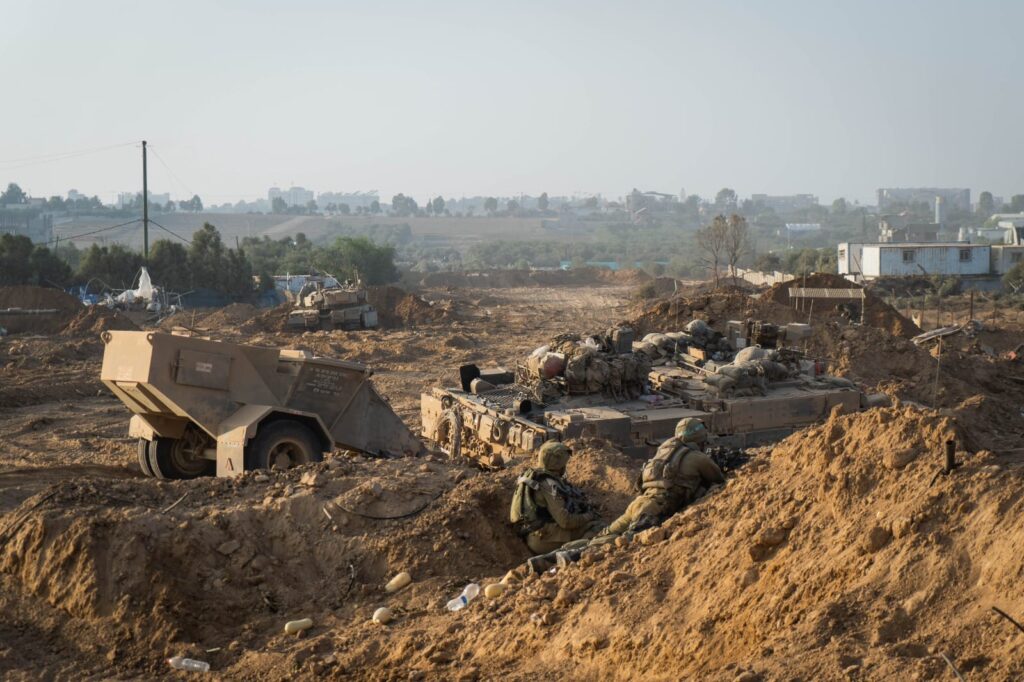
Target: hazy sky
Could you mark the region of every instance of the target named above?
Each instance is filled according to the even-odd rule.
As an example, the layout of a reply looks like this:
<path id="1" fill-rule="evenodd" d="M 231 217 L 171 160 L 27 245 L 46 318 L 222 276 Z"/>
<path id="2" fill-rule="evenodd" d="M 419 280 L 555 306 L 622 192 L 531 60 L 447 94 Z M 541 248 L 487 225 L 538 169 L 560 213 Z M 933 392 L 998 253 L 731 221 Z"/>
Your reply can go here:
<path id="1" fill-rule="evenodd" d="M 299 184 L 317 191 L 378 189 L 387 200 L 396 192 L 443 196 L 599 192 L 613 198 L 640 189 L 711 195 L 725 185 L 741 194 L 814 192 L 826 203 L 841 195 L 870 202 L 878 186 L 963 186 L 1007 196 L 1023 192 L 1024 46 L 1024 2 L 950 1 L 576 2 L 261 2 L 64 2 L 0 0 L 0 53 L 4 74 L 0 182 L 17 181 L 34 195 L 64 194 L 70 187 L 105 199 L 140 186 L 138 148 L 130 146 L 44 163 L 15 160 L 147 139 L 174 174 L 151 156 L 151 191 L 201 195 L 207 204 L 263 196 L 268 186 Z"/>

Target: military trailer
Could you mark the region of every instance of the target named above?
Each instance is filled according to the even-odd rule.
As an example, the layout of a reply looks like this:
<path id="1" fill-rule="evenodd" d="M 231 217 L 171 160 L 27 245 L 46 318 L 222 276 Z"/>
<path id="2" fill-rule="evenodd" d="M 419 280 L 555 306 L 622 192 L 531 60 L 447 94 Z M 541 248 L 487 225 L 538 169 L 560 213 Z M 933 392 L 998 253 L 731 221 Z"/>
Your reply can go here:
<path id="1" fill-rule="evenodd" d="M 317 283 L 300 292 L 294 309 L 290 312 L 286 322 L 286 328 L 294 330 L 369 329 L 378 327 L 377 310 L 367 302 L 367 290 L 358 284 L 345 284 L 338 286 L 325 288 Z"/>
<path id="2" fill-rule="evenodd" d="M 205 475 L 234 476 L 246 470 L 284 468 L 322 460 L 323 453 L 337 447 L 377 455 L 417 454 L 423 447 L 371 383 L 372 370 L 359 363 L 313 356 L 308 352 L 242 345 L 184 335 L 142 331 L 109 331 L 101 334 L 105 344 L 101 380 L 132 411 L 128 434 L 138 439 L 138 461 L 143 473 L 160 478 L 182 479 Z"/>
<path id="3" fill-rule="evenodd" d="M 451 456 L 468 456 L 486 466 L 499 466 L 509 457 L 536 451 L 544 441 L 600 437 L 636 457 L 649 457 L 683 417 L 702 418 L 719 446 L 746 447 L 775 441 L 801 428 L 823 420 L 835 409 L 850 413 L 885 402 L 884 396 L 866 396 L 849 380 L 823 375 L 823 363 L 806 360 L 798 350 L 749 347 L 737 363 L 735 346 L 745 344 L 703 327 L 696 333 L 682 332 L 650 335 L 624 347 L 621 337 L 630 335 L 617 329 L 602 337 L 558 339 L 537 351 L 511 371 L 502 368 L 480 369 L 471 364 L 460 368 L 460 387 L 436 388 L 421 396 L 422 434 L 438 443 Z M 786 329 L 772 329 L 772 341 L 786 338 Z M 799 325 L 789 336 L 803 338 L 806 325 Z M 572 369 L 574 363 L 585 369 Z"/>

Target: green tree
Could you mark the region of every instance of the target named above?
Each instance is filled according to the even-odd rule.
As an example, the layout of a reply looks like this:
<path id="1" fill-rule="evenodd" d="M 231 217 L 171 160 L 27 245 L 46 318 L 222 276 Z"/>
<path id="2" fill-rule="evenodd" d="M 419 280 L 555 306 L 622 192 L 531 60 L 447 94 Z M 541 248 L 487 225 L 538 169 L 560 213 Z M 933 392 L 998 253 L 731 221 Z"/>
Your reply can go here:
<path id="1" fill-rule="evenodd" d="M 52 251 L 42 245 L 36 245 L 30 257 L 30 266 L 33 272 L 33 278 L 30 283 L 39 285 L 48 284 L 60 287 L 65 287 L 71 282 L 72 272 L 70 267 Z"/>
<path id="2" fill-rule="evenodd" d="M 148 267 L 153 281 L 168 290 L 183 293 L 191 288 L 188 250 L 180 243 L 162 239 L 155 242 L 151 247 Z"/>
<path id="3" fill-rule="evenodd" d="M 432 203 L 433 211 L 435 215 L 442 215 L 445 209 L 445 201 L 442 196 L 439 196 L 434 199 Z"/>
<path id="4" fill-rule="evenodd" d="M 0 234 L 0 285 L 15 285 L 28 283 L 33 273 L 29 262 L 33 247 L 31 239 L 23 235 Z"/>
<path id="5" fill-rule="evenodd" d="M 1010 207 L 1010 212 L 1018 213 L 1024 212 L 1024 194 L 1020 194 L 1011 196 Z"/>
<path id="6" fill-rule="evenodd" d="M 70 267 L 51 250 L 41 245 L 34 245 L 27 236 L 4 234 L 0 236 L 0 285 L 30 284 L 35 285 L 49 285 L 63 287 L 70 283 L 72 271 Z"/>
<path id="7" fill-rule="evenodd" d="M 192 288 L 209 288 L 229 294 L 242 295 L 252 292 L 252 267 L 243 251 L 226 248 L 217 229 L 211 223 L 206 223 L 194 233 L 188 252 L 188 263 Z"/>
<path id="8" fill-rule="evenodd" d="M 81 258 L 81 253 L 72 241 L 67 240 L 57 243 L 55 250 L 55 254 L 68 265 L 72 272 L 77 270 L 79 266 Z"/>
<path id="9" fill-rule="evenodd" d="M 94 243 L 82 255 L 76 277 L 81 283 L 88 283 L 94 280 L 113 289 L 126 289 L 132 286 L 143 263 L 142 255 L 117 244 L 102 247 Z"/>
<path id="10" fill-rule="evenodd" d="M 25 204 L 27 200 L 27 194 L 22 190 L 18 184 L 12 182 L 8 184 L 7 188 L 0 196 L 0 204 Z"/>
<path id="11" fill-rule="evenodd" d="M 370 212 L 374 214 L 379 214 L 381 211 L 381 207 L 379 201 L 375 199 L 371 202 L 370 207 Z"/>
<path id="12" fill-rule="evenodd" d="M 287 212 L 288 207 L 286 203 L 283 198 L 279 197 L 274 197 L 271 203 L 271 212 L 274 214 L 283 214 Z"/>
<path id="13" fill-rule="evenodd" d="M 507 210 L 510 212 L 516 212 L 519 208 L 519 204 L 517 200 L 513 199 L 509 199 L 507 203 Z"/>
<path id="14" fill-rule="evenodd" d="M 339 213 L 343 215 L 351 215 L 351 208 L 349 204 L 345 203 L 340 203 L 337 208 Z"/>
<path id="15" fill-rule="evenodd" d="M 389 245 L 377 245 L 365 237 L 340 237 L 329 247 L 320 251 L 317 255 L 317 266 L 341 278 L 358 278 L 368 285 L 376 285 L 397 281 L 400 273 L 394 263 L 395 249 Z"/>
<path id="16" fill-rule="evenodd" d="M 484 209 L 490 213 L 496 212 L 498 207 L 498 203 L 497 198 L 493 197 L 487 197 L 484 202 Z"/>
<path id="17" fill-rule="evenodd" d="M 548 210 L 549 204 L 549 198 L 547 193 L 543 192 L 540 196 L 538 200 L 538 206 L 539 210 L 544 211 Z"/>
<path id="18" fill-rule="evenodd" d="M 318 206 L 315 200 L 310 199 L 307 203 L 305 207 L 310 214 L 315 214 L 318 210 Z"/>
<path id="19" fill-rule="evenodd" d="M 722 188 L 716 195 L 715 203 L 717 208 L 720 210 L 735 210 L 737 206 L 737 194 L 732 188 Z"/>
<path id="20" fill-rule="evenodd" d="M 847 213 L 848 207 L 847 201 L 841 197 L 834 200 L 832 204 L 832 212 L 837 215 L 844 215 Z"/>

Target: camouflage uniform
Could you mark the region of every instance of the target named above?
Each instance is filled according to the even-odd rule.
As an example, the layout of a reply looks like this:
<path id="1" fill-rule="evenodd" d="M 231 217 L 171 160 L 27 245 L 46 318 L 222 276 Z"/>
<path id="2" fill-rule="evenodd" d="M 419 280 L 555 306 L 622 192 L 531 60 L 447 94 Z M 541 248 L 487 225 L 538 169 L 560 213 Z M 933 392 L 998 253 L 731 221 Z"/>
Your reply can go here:
<path id="1" fill-rule="evenodd" d="M 571 561 L 577 559 L 581 550 L 587 547 L 606 543 L 627 532 L 636 532 L 658 525 L 697 498 L 700 490 L 726 482 L 722 471 L 714 461 L 699 448 L 707 439 L 707 432 L 702 422 L 693 418 L 685 418 L 677 425 L 676 435 L 663 443 L 652 458 L 646 462 L 635 484 L 640 493 L 628 506 L 624 513 L 590 540 L 581 540 L 567 543 L 559 549 L 569 551 L 565 558 Z M 530 559 L 531 568 L 539 572 L 554 564 L 556 551 Z"/>
<path id="2" fill-rule="evenodd" d="M 550 442 L 543 445 L 538 455 L 537 467 L 528 470 L 517 479 L 517 489 L 513 498 L 510 519 L 514 527 L 533 553 L 540 554 L 550 552 L 571 541 L 593 537 L 600 529 L 602 525 L 597 513 L 591 508 L 583 492 L 565 480 L 564 471 L 570 452 L 563 443 Z"/>

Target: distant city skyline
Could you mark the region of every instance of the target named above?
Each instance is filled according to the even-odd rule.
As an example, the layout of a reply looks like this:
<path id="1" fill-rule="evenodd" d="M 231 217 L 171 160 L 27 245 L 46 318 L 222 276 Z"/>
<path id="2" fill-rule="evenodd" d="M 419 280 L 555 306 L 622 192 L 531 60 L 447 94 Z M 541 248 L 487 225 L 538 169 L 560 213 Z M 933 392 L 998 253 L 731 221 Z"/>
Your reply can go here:
<path id="1" fill-rule="evenodd" d="M 70 188 L 111 201 L 141 184 L 137 146 L 131 140 L 150 141 L 150 188 L 179 198 L 199 194 L 206 204 L 255 200 L 269 187 L 296 185 L 320 191 L 378 190 L 385 201 L 398 191 L 417 197 L 601 194 L 620 198 L 633 187 L 677 194 L 679 186 L 707 198 L 727 185 L 743 196 L 801 194 L 873 204 L 878 187 L 963 187 L 1007 197 L 1024 191 L 1016 153 L 1024 144 L 1019 118 L 1024 95 L 1013 79 L 1024 62 L 1015 31 L 1024 21 L 1024 3 L 995 0 L 975 1 L 819 3 L 810 0 L 722 3 L 535 3 L 395 2 L 359 7 L 311 0 L 288 3 L 185 2 L 165 6 L 108 2 L 66 4 L 43 0 L 8 6 L 0 27 L 0 57 L 4 59 L 7 131 L 0 146 L 0 184 L 15 181 L 36 196 L 65 195 Z M 123 145 L 78 156 L 70 153 L 119 143 Z"/>

